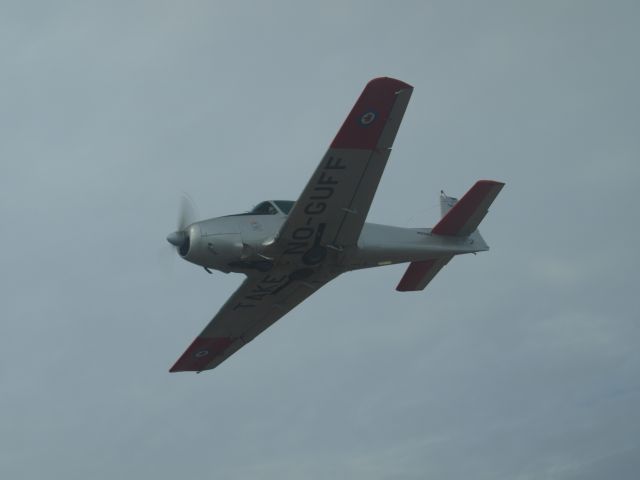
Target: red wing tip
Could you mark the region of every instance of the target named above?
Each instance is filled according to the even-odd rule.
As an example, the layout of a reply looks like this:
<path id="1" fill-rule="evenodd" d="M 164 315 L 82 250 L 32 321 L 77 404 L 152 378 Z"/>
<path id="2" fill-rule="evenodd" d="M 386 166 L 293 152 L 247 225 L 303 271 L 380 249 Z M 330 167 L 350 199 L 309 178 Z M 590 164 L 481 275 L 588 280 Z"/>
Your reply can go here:
<path id="1" fill-rule="evenodd" d="M 397 90 L 401 90 L 409 88 L 410 90 L 414 87 L 407 83 L 397 79 L 389 77 L 376 77 L 368 82 L 367 86 L 377 84 L 384 84 L 385 87 L 392 87 Z"/>
<path id="2" fill-rule="evenodd" d="M 386 124 L 400 92 L 411 93 L 412 87 L 406 83 L 399 80 L 387 77 L 379 77 L 371 80 L 363 90 L 331 144 L 331 148 L 344 149 L 354 149 L 371 150 L 375 149 L 383 133 Z"/>
<path id="3" fill-rule="evenodd" d="M 193 369 L 177 368 L 175 365 L 169 369 L 169 373 L 189 372 L 194 372 L 199 373 L 203 370 Z"/>
<path id="4" fill-rule="evenodd" d="M 417 291 L 419 291 L 414 288 L 405 287 L 401 287 L 399 284 L 396 288 L 396 291 L 401 292 Z"/>
<path id="5" fill-rule="evenodd" d="M 169 372 L 195 371 L 196 372 L 206 370 L 208 365 L 212 362 L 212 360 L 223 353 L 237 339 L 233 337 L 206 337 L 198 336 L 178 360 L 171 368 Z"/>

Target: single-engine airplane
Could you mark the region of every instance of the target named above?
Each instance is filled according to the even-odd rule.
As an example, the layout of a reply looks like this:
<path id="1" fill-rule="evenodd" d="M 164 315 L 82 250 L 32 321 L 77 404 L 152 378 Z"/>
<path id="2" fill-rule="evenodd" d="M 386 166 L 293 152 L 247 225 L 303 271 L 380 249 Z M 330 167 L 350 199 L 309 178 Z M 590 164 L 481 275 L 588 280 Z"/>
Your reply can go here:
<path id="1" fill-rule="evenodd" d="M 297 201 L 274 200 L 262 202 L 249 212 L 180 225 L 167 239 L 175 247 L 182 258 L 206 269 L 243 273 L 248 277 L 173 366 L 170 372 L 212 370 L 329 281 L 346 271 L 410 262 L 396 289 L 403 292 L 423 290 L 439 271 L 456 255 L 485 251 L 489 248 L 476 229 L 504 184 L 496 181 L 480 180 L 459 200 L 440 193 L 442 219 L 432 228 L 404 228 L 364 223 L 413 89 L 410 85 L 396 79 L 383 77 L 371 80 L 366 86 Z"/>

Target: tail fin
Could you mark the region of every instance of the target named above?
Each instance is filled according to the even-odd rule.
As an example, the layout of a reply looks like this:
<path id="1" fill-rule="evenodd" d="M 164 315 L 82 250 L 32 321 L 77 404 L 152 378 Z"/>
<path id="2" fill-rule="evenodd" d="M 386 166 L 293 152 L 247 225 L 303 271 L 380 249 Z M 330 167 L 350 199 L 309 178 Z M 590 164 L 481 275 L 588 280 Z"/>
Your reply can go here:
<path id="1" fill-rule="evenodd" d="M 441 189 L 440 196 L 440 203 L 441 217 L 444 217 L 453 206 L 458 202 L 457 198 L 447 196 Z"/>
<path id="2" fill-rule="evenodd" d="M 489 207 L 504 186 L 504 183 L 488 180 L 480 180 L 457 202 L 453 199 L 441 193 L 441 208 L 444 215 L 432 230 L 431 233 L 437 235 L 462 236 L 467 236 L 474 232 L 487 213 Z M 450 203 L 454 204 L 445 213 L 445 209 Z"/>

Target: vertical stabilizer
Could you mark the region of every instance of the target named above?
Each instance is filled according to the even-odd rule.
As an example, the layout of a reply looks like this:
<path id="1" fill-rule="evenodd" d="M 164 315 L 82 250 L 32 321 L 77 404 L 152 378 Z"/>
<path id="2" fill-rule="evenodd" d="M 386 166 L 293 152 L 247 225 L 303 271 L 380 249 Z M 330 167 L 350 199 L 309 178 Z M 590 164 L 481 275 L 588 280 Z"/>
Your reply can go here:
<path id="1" fill-rule="evenodd" d="M 441 189 L 440 196 L 440 201 L 441 217 L 444 217 L 453 206 L 458 202 L 457 198 L 447 196 Z"/>

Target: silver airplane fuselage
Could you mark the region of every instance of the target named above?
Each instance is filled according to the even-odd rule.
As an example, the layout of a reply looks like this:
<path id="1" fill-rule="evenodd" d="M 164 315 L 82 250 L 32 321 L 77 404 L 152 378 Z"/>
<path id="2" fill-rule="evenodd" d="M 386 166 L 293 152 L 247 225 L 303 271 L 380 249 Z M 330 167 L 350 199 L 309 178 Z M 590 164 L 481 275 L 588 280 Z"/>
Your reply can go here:
<path id="1" fill-rule="evenodd" d="M 208 269 L 214 269 L 226 273 L 233 272 L 249 274 L 256 271 L 270 271 L 274 266 L 303 267 L 314 266 L 312 262 L 303 262 L 299 255 L 289 255 L 286 249 L 276 249 L 278 234 L 287 216 L 279 208 L 275 214 L 253 214 L 249 213 L 219 217 L 193 223 L 185 229 L 189 240 L 180 253 L 185 260 Z M 406 228 L 369 223 L 365 223 L 356 246 L 340 248 L 325 245 L 322 260 L 322 266 L 336 272 L 433 259 L 488 250 L 488 246 L 477 232 L 465 237 L 431 235 L 431 228 Z"/>

